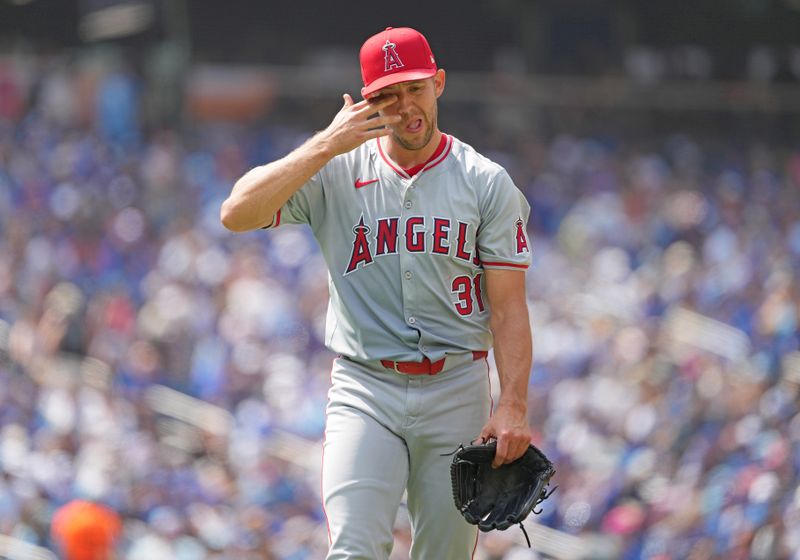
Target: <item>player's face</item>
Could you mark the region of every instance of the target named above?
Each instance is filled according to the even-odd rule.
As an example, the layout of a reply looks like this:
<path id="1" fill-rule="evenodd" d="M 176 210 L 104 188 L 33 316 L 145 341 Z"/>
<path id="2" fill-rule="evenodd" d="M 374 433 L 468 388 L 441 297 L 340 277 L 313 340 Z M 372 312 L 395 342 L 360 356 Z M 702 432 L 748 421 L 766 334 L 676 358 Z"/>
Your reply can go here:
<path id="1" fill-rule="evenodd" d="M 397 101 L 384 109 L 380 114 L 387 115 L 400 115 L 403 119 L 392 127 L 392 139 L 406 150 L 419 150 L 425 148 L 429 143 L 438 125 L 437 99 L 443 90 L 444 80 L 444 72 L 440 70 L 435 77 L 423 80 L 399 83 L 380 90 L 378 97 L 389 95 L 397 95 Z"/>

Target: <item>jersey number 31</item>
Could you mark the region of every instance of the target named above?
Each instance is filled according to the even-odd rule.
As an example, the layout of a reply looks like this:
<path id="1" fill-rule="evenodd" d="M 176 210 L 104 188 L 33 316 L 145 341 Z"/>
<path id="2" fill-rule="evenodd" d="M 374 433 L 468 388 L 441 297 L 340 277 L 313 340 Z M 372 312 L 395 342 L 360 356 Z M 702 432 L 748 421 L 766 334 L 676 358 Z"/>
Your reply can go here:
<path id="1" fill-rule="evenodd" d="M 452 292 L 457 296 L 458 300 L 455 304 L 455 308 L 458 313 L 463 316 L 468 316 L 472 314 L 476 303 L 479 314 L 485 311 L 482 295 L 481 282 L 483 273 L 478 273 L 474 278 L 467 275 L 457 276 L 452 283 Z"/>

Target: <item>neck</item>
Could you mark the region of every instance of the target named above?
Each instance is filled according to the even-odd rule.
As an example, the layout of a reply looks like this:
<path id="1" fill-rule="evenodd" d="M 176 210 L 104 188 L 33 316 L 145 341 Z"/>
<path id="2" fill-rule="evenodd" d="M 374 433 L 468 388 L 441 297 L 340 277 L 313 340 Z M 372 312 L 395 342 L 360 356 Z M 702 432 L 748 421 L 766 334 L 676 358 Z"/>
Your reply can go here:
<path id="1" fill-rule="evenodd" d="M 382 146 L 389 157 L 403 168 L 407 169 L 426 162 L 434 153 L 439 144 L 443 133 L 437 128 L 433 132 L 430 140 L 423 148 L 416 150 L 408 150 L 401 145 L 390 135 L 383 138 Z"/>

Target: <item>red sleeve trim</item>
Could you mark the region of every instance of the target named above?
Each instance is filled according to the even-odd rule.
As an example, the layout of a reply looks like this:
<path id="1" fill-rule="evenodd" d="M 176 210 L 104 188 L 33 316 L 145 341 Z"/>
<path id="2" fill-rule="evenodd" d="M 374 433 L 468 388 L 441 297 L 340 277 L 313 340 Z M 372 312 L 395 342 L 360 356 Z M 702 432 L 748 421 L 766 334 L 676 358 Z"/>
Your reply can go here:
<path id="1" fill-rule="evenodd" d="M 280 224 L 281 212 L 280 208 L 273 218 L 273 219 L 271 223 L 267 225 L 262 227 L 261 229 L 272 229 L 278 227 Z"/>
<path id="2" fill-rule="evenodd" d="M 485 265 L 505 267 L 518 268 L 526 269 L 529 268 L 529 264 L 506 263 L 501 262 L 497 262 L 481 261 L 481 264 Z"/>

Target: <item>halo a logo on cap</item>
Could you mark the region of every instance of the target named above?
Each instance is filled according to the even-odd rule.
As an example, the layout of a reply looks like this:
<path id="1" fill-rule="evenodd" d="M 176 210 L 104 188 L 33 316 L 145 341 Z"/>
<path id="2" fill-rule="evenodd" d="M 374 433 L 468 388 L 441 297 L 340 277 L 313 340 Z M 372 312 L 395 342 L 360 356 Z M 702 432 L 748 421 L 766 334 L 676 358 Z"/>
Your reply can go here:
<path id="1" fill-rule="evenodd" d="M 389 72 L 391 70 L 404 67 L 404 65 L 396 51 L 396 44 L 387 39 L 386 42 L 382 48 L 384 52 L 385 66 L 385 72 Z"/>

